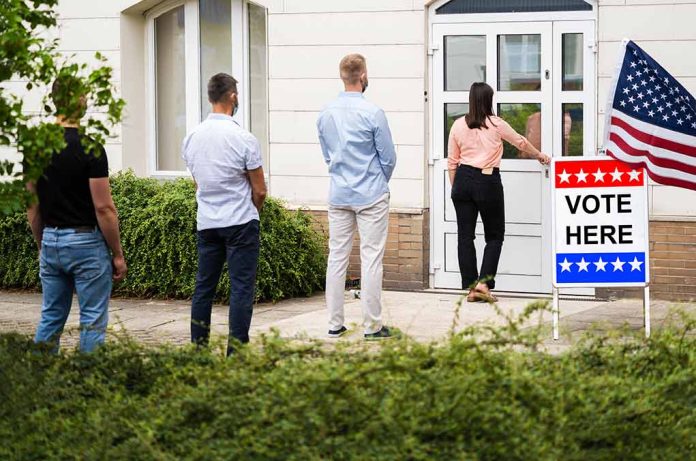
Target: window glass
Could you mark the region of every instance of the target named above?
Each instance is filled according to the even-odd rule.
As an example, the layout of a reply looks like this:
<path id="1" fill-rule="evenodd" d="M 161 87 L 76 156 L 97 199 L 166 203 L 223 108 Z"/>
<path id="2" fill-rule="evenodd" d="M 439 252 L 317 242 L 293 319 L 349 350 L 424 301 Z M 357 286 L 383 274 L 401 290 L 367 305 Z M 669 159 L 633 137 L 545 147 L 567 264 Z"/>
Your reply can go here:
<path id="1" fill-rule="evenodd" d="M 469 91 L 472 83 L 486 80 L 486 36 L 444 36 L 445 91 Z"/>
<path id="2" fill-rule="evenodd" d="M 583 33 L 567 33 L 562 35 L 562 91 L 583 91 Z"/>
<path id="3" fill-rule="evenodd" d="M 452 0 L 436 9 L 436 14 L 465 14 L 488 13 L 509 13 L 530 12 L 553 11 L 592 11 L 592 6 L 589 2 L 582 0 L 545 0 L 541 1 L 537 0 Z"/>
<path id="4" fill-rule="evenodd" d="M 184 12 L 184 7 L 180 6 L 161 15 L 154 20 L 155 32 L 156 76 L 157 170 L 164 171 L 185 171 L 185 166 L 180 154 L 180 147 L 186 132 L 185 57 L 184 34 L 185 25 Z"/>
<path id="5" fill-rule="evenodd" d="M 446 103 L 444 106 L 445 115 L 444 150 L 444 157 L 446 158 L 448 155 L 448 146 L 449 134 L 452 126 L 457 119 L 467 114 L 470 106 L 466 103 Z"/>
<path id="6" fill-rule="evenodd" d="M 200 42 L 200 76 L 201 98 L 201 119 L 205 119 L 209 113 L 211 109 L 207 94 L 207 83 L 212 76 L 218 73 L 223 72 L 231 75 L 239 80 L 239 76 L 233 75 L 232 66 L 232 39 L 231 0 L 200 0 L 199 4 Z"/>
<path id="7" fill-rule="evenodd" d="M 583 104 L 579 103 L 566 103 L 562 104 L 563 114 L 563 149 L 562 156 L 583 156 Z"/>
<path id="8" fill-rule="evenodd" d="M 541 87 L 541 34 L 516 34 L 514 35 L 498 35 L 498 91 L 539 91 Z"/>
<path id="9" fill-rule="evenodd" d="M 267 84 L 268 76 L 266 10 L 262 7 L 249 3 L 248 8 L 249 34 L 249 65 L 250 73 L 249 78 L 250 86 L 249 90 L 250 106 L 250 130 L 256 137 L 260 143 L 264 165 L 268 166 L 268 126 L 267 122 L 268 104 Z"/>
<path id="10" fill-rule="evenodd" d="M 526 137 L 537 149 L 541 150 L 541 139 L 542 135 L 541 116 L 541 104 L 531 103 L 516 103 L 514 104 L 498 104 L 498 115 L 504 120 L 518 133 Z M 525 154 L 521 152 L 515 147 L 504 141 L 504 151 L 503 158 L 515 159 L 528 158 Z"/>

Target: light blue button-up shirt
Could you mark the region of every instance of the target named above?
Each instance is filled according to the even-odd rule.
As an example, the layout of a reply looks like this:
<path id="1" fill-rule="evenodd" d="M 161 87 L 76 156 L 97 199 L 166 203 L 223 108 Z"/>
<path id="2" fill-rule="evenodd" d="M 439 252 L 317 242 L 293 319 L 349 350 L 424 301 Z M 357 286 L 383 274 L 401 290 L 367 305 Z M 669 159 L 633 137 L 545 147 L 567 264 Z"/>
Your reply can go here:
<path id="1" fill-rule="evenodd" d="M 197 229 L 202 230 L 214 228 L 222 228 L 244 224 L 254 220 L 259 220 L 259 214 L 253 203 L 251 186 L 246 171 L 262 168 L 262 162 L 259 144 L 254 136 L 235 122 L 229 115 L 212 113 L 187 135 L 182 144 L 182 156 L 197 185 Z"/>
<path id="2" fill-rule="evenodd" d="M 339 97 L 328 104 L 321 113 L 317 122 L 319 138 L 324 158 L 329 168 L 330 180 L 329 203 L 334 206 L 360 206 L 372 204 L 389 191 L 388 183 L 392 175 L 396 162 L 396 154 L 390 130 L 384 112 L 357 92 L 341 92 Z"/>

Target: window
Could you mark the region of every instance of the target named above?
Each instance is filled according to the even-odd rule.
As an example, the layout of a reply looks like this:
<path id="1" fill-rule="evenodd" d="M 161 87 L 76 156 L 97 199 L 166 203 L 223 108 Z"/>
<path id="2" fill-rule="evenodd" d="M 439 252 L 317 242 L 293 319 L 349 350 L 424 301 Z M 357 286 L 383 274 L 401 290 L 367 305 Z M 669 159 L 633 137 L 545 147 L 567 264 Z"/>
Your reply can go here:
<path id="1" fill-rule="evenodd" d="M 188 174 L 181 156 L 181 144 L 186 133 L 207 117 L 211 110 L 207 95 L 207 82 L 212 75 L 221 72 L 229 73 L 238 80 L 240 107 L 234 118 L 240 125 L 250 130 L 258 139 L 261 146 L 265 165 L 267 165 L 268 137 L 268 97 L 267 32 L 265 8 L 245 0 L 168 0 L 148 12 L 149 56 L 149 138 L 149 170 L 152 175 L 179 176 Z"/>
<path id="2" fill-rule="evenodd" d="M 582 0 L 472 0 L 452 0 L 436 9 L 436 14 L 464 14 L 487 13 L 541 12 L 548 11 L 583 11 L 592 10 L 592 6 L 589 2 Z"/>

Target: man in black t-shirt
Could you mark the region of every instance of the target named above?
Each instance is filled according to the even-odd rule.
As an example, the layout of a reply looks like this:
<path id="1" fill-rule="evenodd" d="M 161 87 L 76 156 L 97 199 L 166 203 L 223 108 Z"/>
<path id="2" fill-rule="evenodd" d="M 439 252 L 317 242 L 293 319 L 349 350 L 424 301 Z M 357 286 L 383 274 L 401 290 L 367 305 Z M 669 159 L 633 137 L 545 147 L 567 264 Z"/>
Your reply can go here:
<path id="1" fill-rule="evenodd" d="M 76 291 L 80 307 L 80 349 L 88 353 L 104 341 L 108 318 L 108 305 L 113 281 L 119 281 L 125 277 L 127 269 L 120 241 L 118 218 L 111 194 L 108 173 L 108 160 L 103 147 L 86 152 L 79 131 L 79 121 L 84 111 L 84 102 L 78 113 L 69 113 L 71 89 L 78 86 L 69 77 L 54 82 L 52 95 L 57 111 L 57 123 L 64 128 L 66 147 L 60 152 L 53 155 L 51 162 L 38 182 L 29 187 L 38 194 L 38 202 L 28 210 L 28 219 L 35 239 L 40 249 L 40 275 L 43 292 L 41 319 L 35 337 L 36 343 L 52 343 L 54 352 L 58 350 L 60 337 L 71 308 L 73 292 Z"/>

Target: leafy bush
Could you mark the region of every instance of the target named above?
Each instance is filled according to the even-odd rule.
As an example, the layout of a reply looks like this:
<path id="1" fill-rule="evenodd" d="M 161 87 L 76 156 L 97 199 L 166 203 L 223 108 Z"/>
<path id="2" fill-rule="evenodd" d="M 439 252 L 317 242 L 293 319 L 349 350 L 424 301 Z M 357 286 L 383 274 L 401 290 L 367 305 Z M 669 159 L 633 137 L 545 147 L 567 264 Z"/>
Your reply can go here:
<path id="1" fill-rule="evenodd" d="M 382 460 L 687 460 L 696 452 L 696 320 L 684 319 L 681 326 L 657 331 L 649 341 L 638 337 L 614 341 L 608 336 L 594 336 L 561 356 L 536 352 L 537 334 L 520 330 L 515 322 L 501 330 L 470 329 L 442 344 L 418 344 L 406 339 L 385 344 L 377 350 L 341 343 L 331 350 L 312 343 L 288 343 L 272 335 L 227 361 L 221 355 L 187 348 L 143 348 L 126 340 L 105 347 L 92 355 L 68 354 L 52 356 L 39 353 L 29 339 L 14 335 L 0 336 L 0 459 L 109 459 Z"/>
<path id="2" fill-rule="evenodd" d="M 168 182 L 139 178 L 128 172 L 112 177 L 113 196 L 119 212 L 123 245 L 130 272 L 125 282 L 114 288 L 117 295 L 174 298 L 189 298 L 193 293 L 197 268 L 195 191 L 192 181 L 184 179 Z M 285 209 L 280 202 L 271 198 L 266 202 L 261 217 L 261 246 L 257 282 L 257 297 L 262 300 L 278 300 L 283 298 L 311 294 L 322 287 L 325 270 L 325 252 L 323 239 L 312 228 L 310 217 L 298 211 L 292 212 Z M 23 213 L 0 219 L 0 288 L 40 288 L 37 251 Z M 225 270 L 216 294 L 221 300 L 229 295 L 229 280 Z"/>

